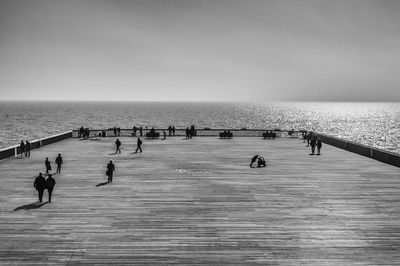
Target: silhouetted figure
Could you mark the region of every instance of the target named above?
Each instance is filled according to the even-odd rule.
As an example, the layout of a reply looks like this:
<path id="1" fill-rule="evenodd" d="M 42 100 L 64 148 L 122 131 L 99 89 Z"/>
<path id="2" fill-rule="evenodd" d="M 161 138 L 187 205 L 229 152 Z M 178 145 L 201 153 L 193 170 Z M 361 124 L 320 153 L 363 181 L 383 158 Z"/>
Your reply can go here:
<path id="1" fill-rule="evenodd" d="M 255 163 L 259 156 L 260 155 L 255 155 L 251 160 L 250 167 L 252 168 L 253 167 L 253 163 Z"/>
<path id="2" fill-rule="evenodd" d="M 78 137 L 80 137 L 78 138 L 84 137 L 84 132 L 85 130 L 83 126 L 79 129 Z"/>
<path id="3" fill-rule="evenodd" d="M 31 145 L 30 143 L 27 139 L 26 141 L 25 146 L 25 156 L 31 157 L 30 156 Z"/>
<path id="4" fill-rule="evenodd" d="M 47 175 L 49 172 L 50 171 L 52 170 L 50 160 L 49 162 L 48 157 L 46 157 L 45 163 L 46 171 Z"/>
<path id="5" fill-rule="evenodd" d="M 303 139 L 303 143 L 305 143 L 307 139 L 307 132 L 304 132 L 303 130 L 302 135 Z"/>
<path id="6" fill-rule="evenodd" d="M 189 139 L 190 137 L 190 131 L 188 126 L 185 131 L 186 135 L 186 139 Z"/>
<path id="7" fill-rule="evenodd" d="M 34 182 L 34 186 L 38 192 L 39 202 L 42 203 L 43 193 L 45 189 L 46 185 L 46 181 L 44 177 L 43 178 L 42 173 L 39 173 L 39 174 L 38 178 L 37 176 Z"/>
<path id="8" fill-rule="evenodd" d="M 166 133 L 164 129 L 163 132 L 163 140 L 166 140 Z"/>
<path id="9" fill-rule="evenodd" d="M 257 163 L 258 163 L 257 167 L 266 167 L 266 163 L 264 158 L 260 156 L 259 158 L 258 156 Z"/>
<path id="10" fill-rule="evenodd" d="M 58 153 L 58 155 L 55 160 L 56 165 L 57 163 L 57 168 L 56 173 L 61 173 L 61 165 L 63 164 L 63 160 L 60 153 L 59 155 Z"/>
<path id="11" fill-rule="evenodd" d="M 316 141 L 315 137 L 312 137 L 310 141 L 310 143 L 312 155 L 314 155 L 315 151 Z"/>
<path id="12" fill-rule="evenodd" d="M 190 130 L 190 134 L 189 135 L 191 139 L 193 136 L 196 136 L 196 130 L 194 125 L 191 125 Z"/>
<path id="13" fill-rule="evenodd" d="M 140 126 L 139 131 L 141 138 L 143 135 L 143 130 L 142 126 Z"/>
<path id="14" fill-rule="evenodd" d="M 316 144 L 317 148 L 317 155 L 320 155 L 321 148 L 322 146 L 322 142 L 320 138 L 317 138 Z"/>
<path id="15" fill-rule="evenodd" d="M 21 158 L 25 152 L 25 144 L 23 140 L 22 139 L 20 144 L 20 148 Z"/>
<path id="16" fill-rule="evenodd" d="M 172 134 L 172 127 L 171 124 L 168 128 L 168 133 L 170 137 Z"/>
<path id="17" fill-rule="evenodd" d="M 121 145 L 121 143 L 119 139 L 116 139 L 116 143 L 115 141 L 116 147 L 116 152 L 114 153 L 121 153 L 120 147 Z"/>
<path id="18" fill-rule="evenodd" d="M 134 126 L 133 129 L 133 136 L 136 136 L 137 130 L 136 126 Z"/>
<path id="19" fill-rule="evenodd" d="M 115 165 L 114 165 L 112 160 L 111 159 L 107 166 L 107 170 L 106 173 L 108 177 L 108 181 L 109 183 L 112 182 L 113 178 L 113 173 L 115 170 Z"/>
<path id="20" fill-rule="evenodd" d="M 172 126 L 172 131 L 174 137 L 175 135 L 175 128 L 176 127 Z"/>
<path id="21" fill-rule="evenodd" d="M 55 179 L 53 178 L 51 174 L 49 174 L 47 180 L 45 182 L 45 186 L 48 191 L 48 195 L 49 201 L 48 199 L 49 204 L 51 202 L 51 198 L 54 187 L 56 183 Z"/>
<path id="22" fill-rule="evenodd" d="M 120 136 L 121 130 L 121 128 L 119 126 L 117 129 L 117 135 Z"/>
<path id="23" fill-rule="evenodd" d="M 309 147 L 310 146 L 310 142 L 312 138 L 311 132 L 310 131 L 307 135 L 306 140 L 307 138 L 307 146 L 305 147 Z"/>
<path id="24" fill-rule="evenodd" d="M 141 153 L 142 151 L 142 147 L 141 149 L 142 142 L 140 138 L 138 136 L 137 143 L 137 147 L 135 153 L 139 152 L 138 151 L 139 149 Z"/>

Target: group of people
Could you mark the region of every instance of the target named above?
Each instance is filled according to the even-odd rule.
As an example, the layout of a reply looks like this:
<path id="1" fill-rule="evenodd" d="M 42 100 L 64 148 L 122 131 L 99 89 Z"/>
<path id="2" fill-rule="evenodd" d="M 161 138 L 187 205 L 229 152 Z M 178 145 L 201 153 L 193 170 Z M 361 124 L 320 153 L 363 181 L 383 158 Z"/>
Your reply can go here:
<path id="1" fill-rule="evenodd" d="M 194 125 L 191 125 L 190 128 L 188 126 L 185 131 L 186 135 L 186 139 L 191 139 L 192 137 L 197 135 L 197 133 Z"/>
<path id="2" fill-rule="evenodd" d="M 78 137 L 80 138 L 89 139 L 90 137 L 90 132 L 89 128 L 84 128 L 83 126 L 79 129 L 78 133 Z"/>
<path id="3" fill-rule="evenodd" d="M 317 154 L 315 155 L 319 155 L 321 154 L 322 142 L 320 138 L 312 133 L 313 132 L 304 132 L 302 133 L 303 139 L 303 143 L 307 142 L 307 146 L 305 147 L 311 147 L 311 155 L 314 155 L 315 153 L 315 148 L 317 148 Z"/>
<path id="4" fill-rule="evenodd" d="M 21 156 L 22 158 L 24 154 L 26 158 L 30 156 L 31 145 L 29 141 L 27 139 L 25 142 L 22 140 L 21 139 L 20 148 Z"/>
<path id="5" fill-rule="evenodd" d="M 120 153 L 121 153 L 121 149 L 120 148 L 122 144 L 121 141 L 117 138 L 115 142 L 116 148 L 115 154 Z M 142 141 L 139 136 L 137 139 L 137 147 L 134 153 L 137 153 L 138 151 L 142 152 L 142 146 L 141 148 L 142 142 Z"/>
<path id="6" fill-rule="evenodd" d="M 42 203 L 43 195 L 45 189 L 49 190 L 48 191 L 48 198 L 49 198 L 48 202 L 51 202 L 51 198 L 54 187 L 56 183 L 55 179 L 52 176 L 52 174 L 48 174 L 48 178 L 46 180 L 44 177 L 41 172 L 39 174 L 38 178 L 37 176 L 34 182 L 34 186 L 38 192 L 39 200 L 40 203 Z"/>
<path id="7" fill-rule="evenodd" d="M 137 135 L 137 131 L 139 131 L 140 136 L 143 136 L 143 129 L 141 125 L 139 128 L 135 126 L 133 126 L 133 129 L 132 136 L 136 136 Z"/>
<path id="8" fill-rule="evenodd" d="M 172 125 L 171 124 L 168 128 L 169 136 L 175 136 L 175 127 Z"/>
<path id="9" fill-rule="evenodd" d="M 121 130 L 121 128 L 119 127 L 114 127 L 113 130 L 114 136 L 120 136 Z"/>
<path id="10" fill-rule="evenodd" d="M 51 202 L 51 198 L 54 187 L 56 183 L 55 179 L 52 176 L 51 172 L 52 168 L 51 167 L 51 163 L 48 158 L 47 156 L 45 160 L 45 164 L 46 174 L 49 176 L 46 180 L 41 172 L 40 172 L 38 176 L 36 178 L 34 182 L 34 187 L 38 192 L 39 202 L 42 203 L 43 195 L 45 189 L 47 189 L 48 190 L 49 202 Z M 63 160 L 61 154 L 58 154 L 58 155 L 55 160 L 57 167 L 56 173 L 61 173 L 61 167 L 63 163 Z"/>

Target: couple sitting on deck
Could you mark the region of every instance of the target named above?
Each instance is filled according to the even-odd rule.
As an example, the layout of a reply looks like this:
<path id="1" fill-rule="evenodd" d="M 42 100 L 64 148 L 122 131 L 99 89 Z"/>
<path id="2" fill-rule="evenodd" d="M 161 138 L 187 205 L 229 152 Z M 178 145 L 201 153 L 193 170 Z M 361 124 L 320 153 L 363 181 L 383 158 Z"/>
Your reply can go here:
<path id="1" fill-rule="evenodd" d="M 258 155 L 255 155 L 251 160 L 250 167 L 253 168 L 253 162 L 254 164 L 257 160 L 257 167 L 266 167 L 266 163 L 264 158 Z"/>

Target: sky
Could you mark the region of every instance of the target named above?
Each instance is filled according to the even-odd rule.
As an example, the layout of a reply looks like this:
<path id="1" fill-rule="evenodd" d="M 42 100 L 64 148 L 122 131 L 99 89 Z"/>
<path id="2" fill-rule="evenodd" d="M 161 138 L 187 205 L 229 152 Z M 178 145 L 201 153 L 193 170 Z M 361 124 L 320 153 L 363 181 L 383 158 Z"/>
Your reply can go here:
<path id="1" fill-rule="evenodd" d="M 172 0 L 0 0 L 0 100 L 171 101 L 400 101 L 400 1 L 390 0 Z"/>

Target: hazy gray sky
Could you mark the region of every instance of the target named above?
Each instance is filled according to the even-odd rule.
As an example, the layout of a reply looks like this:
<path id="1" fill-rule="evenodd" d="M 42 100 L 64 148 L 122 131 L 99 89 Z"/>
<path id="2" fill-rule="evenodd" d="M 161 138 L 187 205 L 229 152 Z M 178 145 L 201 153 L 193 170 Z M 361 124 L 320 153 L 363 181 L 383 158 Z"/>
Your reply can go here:
<path id="1" fill-rule="evenodd" d="M 400 101 L 400 1 L 391 0 L 275 0 L 156 0 L 131 1 L 127 0 L 102 1 L 98 0 L 0 0 L 0 99 L 71 100 L 116 100 L 185 101 L 270 101 L 274 100 L 343 101 Z"/>

